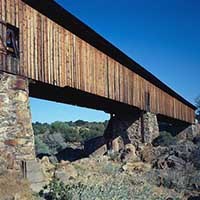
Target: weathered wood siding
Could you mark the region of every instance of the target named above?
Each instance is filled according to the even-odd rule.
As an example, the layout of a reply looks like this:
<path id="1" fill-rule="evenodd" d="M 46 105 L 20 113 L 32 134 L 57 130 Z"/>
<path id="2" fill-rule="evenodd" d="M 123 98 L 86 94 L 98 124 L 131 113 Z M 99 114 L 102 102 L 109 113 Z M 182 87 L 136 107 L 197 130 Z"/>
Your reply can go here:
<path id="1" fill-rule="evenodd" d="M 32 79 L 41 81 L 46 83 L 55 84 L 62 87 L 69 86 L 75 88 L 94 94 L 105 97 L 131 105 L 135 106 L 145 111 L 145 92 L 150 92 L 150 111 L 188 122 L 194 122 L 194 110 L 183 103 L 157 87 L 140 76 L 111 58 L 62 27 L 52 21 L 20 0 L 0 0 L 0 19 L 4 22 L 9 23 L 19 28 L 20 34 L 20 57 L 19 61 L 15 58 L 6 55 L 4 45 L 0 43 L 0 70 L 22 75 Z M 5 42 L 5 34 L 6 29 L 4 24 L 0 23 L 0 35 Z"/>

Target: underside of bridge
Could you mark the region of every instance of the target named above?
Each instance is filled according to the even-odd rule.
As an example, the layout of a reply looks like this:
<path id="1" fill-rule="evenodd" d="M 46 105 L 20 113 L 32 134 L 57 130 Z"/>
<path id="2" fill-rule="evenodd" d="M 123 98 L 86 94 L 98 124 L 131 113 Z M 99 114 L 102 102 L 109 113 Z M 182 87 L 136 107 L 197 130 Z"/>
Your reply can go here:
<path id="1" fill-rule="evenodd" d="M 108 126 L 104 134 L 104 145 L 114 149 L 117 151 L 119 148 L 119 140 L 116 144 L 116 139 L 120 137 L 122 141 L 123 146 L 130 143 L 136 146 L 138 145 L 138 141 L 142 143 L 150 143 L 159 135 L 159 125 L 161 122 L 165 124 L 165 127 L 176 127 L 177 133 L 185 129 L 189 124 L 177 120 L 152 113 L 143 111 L 131 106 L 104 98 L 96 95 L 91 94 L 67 87 L 63 88 L 35 81 L 18 76 L 2 72 L 0 75 L 0 108 L 1 106 L 0 115 L 0 152 L 5 152 L 12 161 L 11 164 L 15 166 L 15 161 L 27 160 L 35 158 L 34 143 L 34 136 L 32 126 L 31 115 L 29 105 L 29 96 L 52 101 L 80 106 L 104 111 L 111 114 L 111 118 Z M 160 126 L 163 130 L 164 126 Z"/>
<path id="2" fill-rule="evenodd" d="M 76 89 L 68 87 L 61 88 L 54 85 L 47 84 L 39 81 L 35 81 L 29 80 L 29 96 L 41 99 L 47 100 L 79 106 L 103 111 L 107 113 L 114 114 L 130 114 L 130 115 L 142 112 L 145 112 L 136 107 L 117 101 L 116 101 L 103 97 L 89 93 Z M 182 127 L 190 125 L 190 123 L 189 123 L 169 117 L 159 114 L 157 114 L 157 116 L 158 122 L 162 122 L 174 125 L 182 126 Z"/>

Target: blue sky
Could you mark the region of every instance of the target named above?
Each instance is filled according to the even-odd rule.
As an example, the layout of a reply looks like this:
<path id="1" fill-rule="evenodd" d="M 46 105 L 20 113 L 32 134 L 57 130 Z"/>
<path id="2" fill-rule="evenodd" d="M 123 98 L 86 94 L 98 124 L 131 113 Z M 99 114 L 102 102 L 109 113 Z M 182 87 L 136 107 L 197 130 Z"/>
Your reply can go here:
<path id="1" fill-rule="evenodd" d="M 200 0 L 153 0 L 142 0 L 138 1 L 130 0 L 87 0 L 81 1 L 73 0 L 57 0 L 57 2 L 112 43 L 152 73 L 186 99 L 193 103 L 195 98 L 200 94 L 200 33 Z M 109 117 L 102 112 L 98 112 L 81 108 L 41 101 L 42 100 L 31 99 L 31 105 L 33 121 L 45 121 L 49 122 L 57 120 L 70 120 L 83 119 L 91 121 L 101 121 Z"/>

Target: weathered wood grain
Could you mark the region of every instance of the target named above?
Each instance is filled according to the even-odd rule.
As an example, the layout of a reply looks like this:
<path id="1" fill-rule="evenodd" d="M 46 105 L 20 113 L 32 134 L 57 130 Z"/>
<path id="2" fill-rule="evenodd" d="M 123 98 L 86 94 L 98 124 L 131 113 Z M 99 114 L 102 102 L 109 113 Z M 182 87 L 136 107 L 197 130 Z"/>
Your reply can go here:
<path id="1" fill-rule="evenodd" d="M 150 109 L 152 112 L 192 123 L 194 120 L 194 109 L 183 103 L 154 85 L 139 75 L 86 42 L 54 22 L 29 6 L 20 0 L 0 0 L 0 20 L 13 25 L 19 28 L 20 46 L 20 58 L 16 59 L 9 55 L 6 55 L 0 41 L 0 70 L 25 76 L 29 78 L 62 87 L 68 86 L 124 103 L 140 108 L 142 110 L 146 110 L 145 93 L 149 92 L 150 98 Z M 5 42 L 6 34 L 6 26 L 0 23 L 0 35 Z"/>

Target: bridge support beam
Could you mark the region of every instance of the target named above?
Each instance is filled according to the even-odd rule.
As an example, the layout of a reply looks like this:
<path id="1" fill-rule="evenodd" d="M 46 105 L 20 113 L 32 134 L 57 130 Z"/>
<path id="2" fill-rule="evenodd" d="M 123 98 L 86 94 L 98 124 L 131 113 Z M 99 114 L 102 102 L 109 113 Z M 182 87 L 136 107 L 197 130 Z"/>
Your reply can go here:
<path id="1" fill-rule="evenodd" d="M 6 157 L 11 165 L 16 165 L 23 160 L 30 160 L 35 159 L 34 140 L 34 136 L 32 127 L 31 116 L 29 105 L 29 99 L 28 80 L 19 76 L 8 74 L 0 71 L 0 155 Z"/>
<path id="2" fill-rule="evenodd" d="M 139 113 L 129 114 L 119 114 L 111 115 L 111 118 L 108 124 L 108 126 L 105 132 L 104 136 L 106 139 L 108 147 L 114 151 L 120 151 L 120 150 L 125 148 L 126 145 L 131 143 L 132 144 L 136 147 L 136 149 L 143 143 L 151 143 L 155 138 L 159 136 L 159 129 L 158 124 L 157 117 L 155 114 L 148 112 L 137 112 Z"/>

